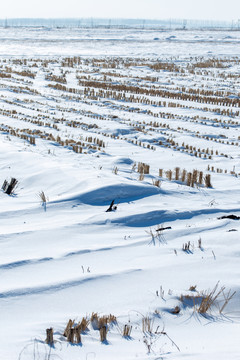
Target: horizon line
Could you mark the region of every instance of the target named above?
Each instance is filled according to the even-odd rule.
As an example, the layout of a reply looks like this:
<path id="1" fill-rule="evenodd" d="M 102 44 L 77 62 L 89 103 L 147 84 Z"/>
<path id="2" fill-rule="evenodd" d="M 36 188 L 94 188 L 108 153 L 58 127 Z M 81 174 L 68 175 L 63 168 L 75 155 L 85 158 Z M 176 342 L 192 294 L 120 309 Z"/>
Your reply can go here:
<path id="1" fill-rule="evenodd" d="M 162 18 L 147 18 L 135 17 L 137 18 L 131 17 L 127 18 L 123 17 L 93 17 L 89 16 L 77 17 L 9 17 L 5 16 L 7 17 L 0 17 L 0 21 L 9 20 L 79 20 L 83 19 L 88 20 L 114 20 L 137 21 L 135 20 L 142 21 L 187 21 L 193 22 L 191 21 L 200 22 L 239 22 L 240 20 L 240 19 L 210 19 L 196 18 L 198 19 L 192 18 L 185 18 L 181 17 L 177 18 L 176 17 Z"/>

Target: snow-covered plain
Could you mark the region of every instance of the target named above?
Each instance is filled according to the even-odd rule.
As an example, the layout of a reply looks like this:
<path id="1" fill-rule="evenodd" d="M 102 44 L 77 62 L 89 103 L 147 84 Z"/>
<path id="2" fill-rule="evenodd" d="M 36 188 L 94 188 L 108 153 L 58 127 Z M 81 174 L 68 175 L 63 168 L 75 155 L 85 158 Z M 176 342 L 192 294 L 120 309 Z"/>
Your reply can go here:
<path id="1" fill-rule="evenodd" d="M 1 182 L 16 178 L 19 185 L 12 196 L 0 192 L 0 359 L 47 359 L 56 357 L 64 360 L 151 359 L 239 359 L 240 305 L 240 253 L 239 220 L 218 217 L 234 214 L 239 217 L 240 189 L 239 123 L 240 69 L 239 47 L 240 32 L 208 31 L 172 31 L 97 29 L 10 29 L 0 29 L 0 166 Z M 76 324 L 85 316 L 90 317 L 93 312 L 103 315 L 115 314 L 117 322 L 108 325 L 107 342 L 101 343 L 98 331 L 89 324 L 88 331 L 82 334 L 82 344 L 70 344 L 63 335 L 68 319 L 75 319 Z M 199 302 L 219 282 L 217 290 L 225 289 L 206 313 L 197 312 Z M 195 169 L 203 173 L 203 182 L 188 187 L 182 176 L 184 168 L 190 174 Z M 45 345 L 46 328 L 54 329 L 54 347 Z M 150 165 L 149 174 L 141 175 L 138 170 L 139 162 Z M 132 326 L 131 337 L 122 337 L 125 324 Z M 142 328 L 142 318 L 150 318 L 150 331 Z M 211 174 L 212 187 L 205 187 L 204 176 Z M 106 212 L 112 200 L 118 205 L 116 211 Z M 48 197 L 45 207 L 41 205 L 40 191 Z M 225 297 L 234 295 L 221 312 Z M 190 242 L 189 251 L 183 251 L 183 244 Z M 179 314 L 171 313 L 178 306 Z M 181 175 L 176 176 L 176 167 Z"/>

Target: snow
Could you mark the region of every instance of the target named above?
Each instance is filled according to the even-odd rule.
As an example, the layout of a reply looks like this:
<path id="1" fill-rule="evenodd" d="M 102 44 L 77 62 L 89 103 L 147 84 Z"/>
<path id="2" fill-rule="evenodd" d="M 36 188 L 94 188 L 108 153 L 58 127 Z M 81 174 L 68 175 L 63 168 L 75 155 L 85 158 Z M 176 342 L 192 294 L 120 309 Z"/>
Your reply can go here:
<path id="1" fill-rule="evenodd" d="M 46 80 L 44 75 L 51 73 L 59 76 L 66 71 L 67 86 L 82 90 L 75 73 L 101 80 L 105 72 L 121 74 L 122 78 L 112 75 L 112 80 L 145 87 L 155 85 L 170 91 L 182 87 L 215 91 L 224 86 L 226 96 L 236 100 L 240 94 L 238 78 L 226 78 L 222 83 L 222 75 L 227 73 L 234 76 L 239 73 L 239 63 L 232 62 L 233 57 L 239 56 L 238 45 L 240 36 L 238 31 L 165 31 L 142 30 L 100 29 L 60 29 L 44 30 L 24 29 L 20 32 L 13 28 L 0 29 L 0 73 L 6 73 L 6 66 L 12 67 L 11 78 L 0 78 L 0 123 L 3 127 L 0 133 L 0 167 L 1 181 L 17 178 L 18 186 L 11 197 L 0 191 L 0 319 L 0 359 L 45 359 L 57 357 L 64 360 L 151 359 L 239 359 L 240 302 L 239 267 L 240 246 L 239 241 L 240 221 L 219 217 L 232 214 L 240 216 L 239 202 L 240 194 L 239 180 L 240 164 L 238 137 L 239 117 L 216 113 L 213 109 L 240 111 L 238 106 L 218 105 L 146 95 L 145 100 L 174 102 L 185 107 L 171 107 L 130 101 L 128 92 L 126 100 L 77 95 L 48 87 L 55 82 Z M 118 323 L 109 325 L 106 343 L 100 343 L 99 331 L 89 325 L 89 330 L 82 335 L 82 344 L 70 344 L 62 334 L 70 318 L 77 322 L 94 312 L 103 315 L 115 314 Z M 181 295 L 191 296 L 212 290 L 219 281 L 218 289 L 226 288 L 224 294 L 236 292 L 221 314 L 215 306 L 205 315 L 180 301 Z M 227 61 L 228 67 L 208 70 L 209 74 L 181 74 L 168 71 L 154 71 L 141 60 L 151 63 L 160 58 L 185 68 L 200 55 L 202 61 L 214 57 Z M 198 170 L 211 175 L 212 188 L 201 186 L 190 187 L 175 178 L 175 167 L 189 171 Z M 105 141 L 105 147 L 91 148 L 83 145 L 83 153 L 75 153 L 70 144 L 62 146 L 56 141 L 58 135 L 64 140 L 83 141 L 89 136 Z M 106 59 L 110 62 L 116 57 L 131 62 L 135 59 L 141 65 L 106 69 L 91 63 L 92 59 Z M 183 148 L 182 143 L 202 149 L 210 148 L 206 158 L 159 144 L 166 141 L 170 137 Z M 26 140 L 8 133 L 6 125 L 14 129 L 35 131 L 36 144 L 32 145 Z M 78 67 L 61 67 L 65 56 L 81 56 L 83 63 Z M 137 170 L 139 161 L 150 165 L 150 173 L 140 180 Z M 54 347 L 45 344 L 46 328 L 54 328 Z M 152 332 L 142 330 L 142 318 L 149 316 L 153 324 Z M 159 169 L 173 170 L 173 181 L 159 177 Z M 125 339 L 121 333 L 125 324 L 133 326 L 131 336 Z M 16 74 L 24 68 L 36 73 L 35 79 Z M 56 140 L 41 138 L 37 130 L 53 135 Z M 118 208 L 114 211 L 105 212 L 113 199 Z M 191 241 L 190 252 L 182 251 L 182 245 Z M 44 208 L 39 195 L 43 190 L 47 200 Z M 70 121 L 83 122 L 79 127 L 68 126 Z M 18 64 L 15 59 L 27 59 L 27 64 Z M 177 305 L 181 312 L 176 315 L 171 312 Z M 157 83 L 145 78 L 150 76 L 158 77 Z M 16 88 L 25 87 L 24 92 L 16 92 Z M 152 126 L 153 121 L 167 125 Z M 172 227 L 158 233 L 160 227 Z M 154 185 L 155 180 L 161 180 L 159 187 Z M 144 143 L 144 147 L 137 145 L 135 141 Z M 188 289 L 196 285 L 196 292 Z M 49 59 L 47 67 L 42 63 Z M 37 92 L 32 94 L 26 87 Z"/>

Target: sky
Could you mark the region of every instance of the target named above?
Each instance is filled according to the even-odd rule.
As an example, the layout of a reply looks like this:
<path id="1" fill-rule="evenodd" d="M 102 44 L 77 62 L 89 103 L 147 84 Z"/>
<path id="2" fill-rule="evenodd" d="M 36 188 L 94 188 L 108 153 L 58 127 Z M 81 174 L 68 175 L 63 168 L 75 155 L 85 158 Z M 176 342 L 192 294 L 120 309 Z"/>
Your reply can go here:
<path id="1" fill-rule="evenodd" d="M 240 0 L 147 0 L 57 0 L 7 0 L 1 2 L 0 19 L 11 18 L 101 18 L 122 18 L 155 19 L 189 19 L 212 20 L 224 20 L 228 21 L 240 19 Z"/>

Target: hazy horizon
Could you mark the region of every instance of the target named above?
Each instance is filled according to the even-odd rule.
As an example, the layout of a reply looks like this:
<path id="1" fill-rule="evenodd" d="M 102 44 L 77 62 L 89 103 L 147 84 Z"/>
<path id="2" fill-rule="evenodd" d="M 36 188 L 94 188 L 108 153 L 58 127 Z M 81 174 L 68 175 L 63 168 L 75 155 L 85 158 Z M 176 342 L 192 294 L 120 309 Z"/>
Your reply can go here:
<path id="1" fill-rule="evenodd" d="M 181 2 L 177 0 L 151 0 L 121 0 L 121 2 L 115 2 L 108 0 L 89 0 L 87 3 L 80 0 L 68 0 L 68 2 L 60 3 L 55 0 L 48 0 L 36 1 L 33 6 L 31 0 L 11 0 L 2 4 L 1 9 L 1 19 L 10 18 L 14 19 L 25 18 L 43 18 L 47 19 L 52 18 L 109 18 L 114 19 L 118 18 L 131 19 L 150 19 L 154 20 L 173 19 L 205 20 L 218 21 L 237 21 L 240 17 L 240 3 L 235 0 L 228 0 L 227 7 L 225 0 L 219 0 L 216 5 L 216 0 L 202 0 L 200 4 L 196 3 L 191 0 L 181 0 Z"/>

